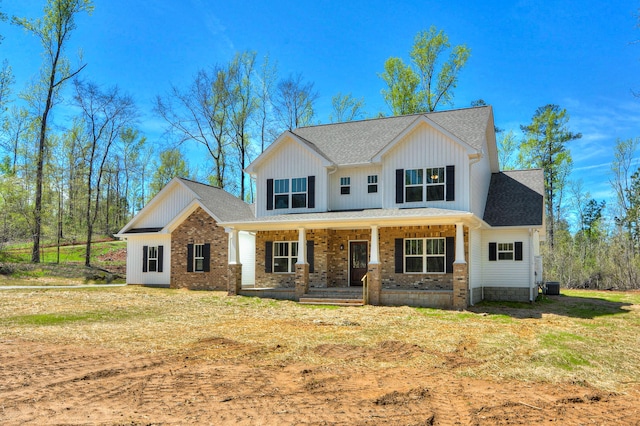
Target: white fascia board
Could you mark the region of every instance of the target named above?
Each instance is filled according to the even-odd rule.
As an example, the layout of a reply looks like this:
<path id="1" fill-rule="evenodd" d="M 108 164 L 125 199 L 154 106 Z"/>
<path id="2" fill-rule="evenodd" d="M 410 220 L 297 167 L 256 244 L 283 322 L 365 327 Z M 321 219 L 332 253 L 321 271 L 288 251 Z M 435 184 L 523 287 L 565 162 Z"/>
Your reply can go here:
<path id="1" fill-rule="evenodd" d="M 270 157 L 271 154 L 276 151 L 283 142 L 288 138 L 290 138 L 297 143 L 312 155 L 318 158 L 325 167 L 333 166 L 334 164 L 318 152 L 313 149 L 304 141 L 299 137 L 290 131 L 286 131 L 282 134 L 249 165 L 244 170 L 247 174 L 255 175 L 257 168 Z"/>
<path id="2" fill-rule="evenodd" d="M 377 153 L 372 159 L 373 162 L 381 162 L 383 156 L 408 134 L 421 124 L 426 124 L 441 133 L 450 138 L 462 146 L 468 151 L 470 155 L 478 153 L 478 150 L 465 142 L 424 115 L 421 115 Z"/>

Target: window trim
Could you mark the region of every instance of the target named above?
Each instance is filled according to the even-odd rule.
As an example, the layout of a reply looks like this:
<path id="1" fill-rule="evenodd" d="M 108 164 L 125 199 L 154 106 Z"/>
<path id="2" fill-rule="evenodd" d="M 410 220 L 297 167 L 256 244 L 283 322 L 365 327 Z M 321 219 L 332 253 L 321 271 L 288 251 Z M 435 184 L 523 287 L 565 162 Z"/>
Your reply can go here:
<path id="1" fill-rule="evenodd" d="M 277 210 L 309 208 L 309 177 L 298 177 L 296 178 L 291 178 L 273 179 L 273 208 Z M 304 196 L 304 205 L 294 206 L 294 198 L 299 199 L 301 195 Z M 282 199 L 286 198 L 286 205 L 279 205 L 278 201 L 279 197 Z M 298 190 L 294 190 L 294 186 L 298 186 L 299 181 L 304 189 L 303 191 Z"/>
<path id="2" fill-rule="evenodd" d="M 367 178 L 367 187 L 368 193 L 377 193 L 378 191 L 378 175 L 376 174 L 374 175 L 368 175 Z"/>
<path id="3" fill-rule="evenodd" d="M 204 249 L 204 244 L 194 244 L 193 247 L 193 271 L 196 272 L 204 272 L 205 268 L 204 266 L 205 262 Z M 201 265 L 201 269 L 198 268 L 198 260 L 202 261 Z M 198 255 L 198 251 L 200 251 L 200 255 Z"/>
<path id="4" fill-rule="evenodd" d="M 424 201 L 424 169 L 420 168 L 413 169 L 405 169 L 404 175 L 404 190 L 405 202 L 410 203 L 418 203 Z M 410 200 L 409 193 L 409 189 L 415 189 L 420 188 L 420 200 Z M 409 183 L 409 172 L 416 172 L 415 175 L 417 183 Z"/>
<path id="5" fill-rule="evenodd" d="M 158 248 L 160 246 L 148 246 L 147 251 L 147 272 L 158 272 L 158 261 L 159 257 Z M 151 267 L 151 262 L 154 261 L 155 265 L 153 269 Z M 153 257 L 152 254 L 156 254 Z"/>
<path id="6" fill-rule="evenodd" d="M 497 260 L 500 261 L 506 260 L 511 261 L 515 261 L 515 244 L 512 242 L 506 243 L 502 243 L 498 242 L 496 248 Z"/>
<path id="7" fill-rule="evenodd" d="M 340 177 L 340 194 L 343 195 L 350 195 L 351 181 L 349 176 L 345 176 L 347 177 Z"/>
<path id="8" fill-rule="evenodd" d="M 298 259 L 298 241 L 273 241 L 272 256 L 272 273 L 279 274 L 290 274 L 295 273 L 295 264 Z M 276 261 L 276 259 L 287 259 L 287 271 L 277 271 L 276 269 L 279 264 Z M 287 255 L 283 256 L 277 255 L 278 251 L 277 247 L 282 244 L 287 244 Z M 295 244 L 295 256 L 293 248 Z"/>
<path id="9" fill-rule="evenodd" d="M 426 237 L 424 238 L 403 238 L 403 274 L 447 274 L 447 260 L 446 237 Z M 407 265 L 406 258 L 418 258 L 422 259 L 422 271 L 407 271 Z M 442 258 L 442 271 L 428 271 L 428 258 Z M 407 241 L 421 241 L 420 249 L 422 253 L 407 255 Z M 432 254 L 434 253 L 428 253 L 427 246 L 427 241 L 434 241 L 437 240 L 441 241 L 442 253 Z"/>
<path id="10" fill-rule="evenodd" d="M 446 176 L 445 167 L 427 167 L 425 170 L 425 198 L 427 202 L 432 201 L 446 201 Z M 442 198 L 433 199 L 429 199 L 429 189 L 434 187 L 442 187 Z M 434 170 L 437 170 L 437 174 L 434 173 Z M 437 182 L 432 182 L 433 180 L 437 180 Z M 434 175 L 436 178 L 432 179 Z"/>

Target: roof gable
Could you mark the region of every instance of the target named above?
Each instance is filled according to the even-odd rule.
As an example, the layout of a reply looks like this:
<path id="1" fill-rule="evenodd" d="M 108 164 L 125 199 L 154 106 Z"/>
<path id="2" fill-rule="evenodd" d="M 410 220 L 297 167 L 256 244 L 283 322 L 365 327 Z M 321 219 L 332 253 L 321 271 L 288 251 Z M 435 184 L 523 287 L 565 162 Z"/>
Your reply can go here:
<path id="1" fill-rule="evenodd" d="M 275 155 L 287 142 L 292 141 L 298 144 L 307 152 L 311 155 L 318 158 L 325 167 L 333 165 L 332 161 L 312 142 L 300 136 L 289 131 L 287 131 L 282 134 L 257 157 L 250 165 L 245 168 L 245 172 L 251 174 L 255 173 L 256 169 L 258 168 L 273 155 Z"/>
<path id="2" fill-rule="evenodd" d="M 426 123 L 467 147 L 476 151 L 483 151 L 488 126 L 493 130 L 493 121 L 492 108 L 488 106 L 478 107 L 392 117 L 388 117 L 366 120 L 306 127 L 295 129 L 292 133 L 302 139 L 308 141 L 328 158 L 332 162 L 338 165 L 360 164 L 376 161 L 379 154 L 389 148 L 405 134 L 420 123 Z"/>

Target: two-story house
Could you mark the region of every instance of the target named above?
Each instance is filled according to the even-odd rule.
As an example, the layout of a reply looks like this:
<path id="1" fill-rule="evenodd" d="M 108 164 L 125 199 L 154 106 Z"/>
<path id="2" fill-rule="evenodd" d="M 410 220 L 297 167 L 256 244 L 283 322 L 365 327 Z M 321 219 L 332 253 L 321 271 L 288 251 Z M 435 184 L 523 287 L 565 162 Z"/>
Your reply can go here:
<path id="1" fill-rule="evenodd" d="M 463 308 L 484 299 L 529 301 L 535 299 L 541 275 L 539 243 L 543 230 L 543 175 L 541 170 L 499 172 L 492 108 L 481 107 L 299 128 L 284 133 L 246 169 L 256 183 L 255 212 L 222 217 L 212 205 L 209 212 L 216 217 L 216 226 L 227 231 L 228 289 L 231 294 L 245 294 L 301 300 L 313 289 L 361 289 L 366 275 L 365 300 L 372 304 Z M 135 219 L 119 235 L 140 227 Z"/>

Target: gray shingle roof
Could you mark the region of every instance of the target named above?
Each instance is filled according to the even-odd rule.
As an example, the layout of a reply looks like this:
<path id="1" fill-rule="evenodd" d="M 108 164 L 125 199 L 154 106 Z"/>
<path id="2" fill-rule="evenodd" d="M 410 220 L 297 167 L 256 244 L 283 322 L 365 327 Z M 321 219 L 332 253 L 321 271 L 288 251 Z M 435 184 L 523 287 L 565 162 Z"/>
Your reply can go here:
<path id="1" fill-rule="evenodd" d="M 476 149 L 481 150 L 491 111 L 490 106 L 479 107 L 453 110 L 349 122 L 297 128 L 291 132 L 302 138 L 314 148 L 336 164 L 341 165 L 363 163 L 369 161 L 390 142 L 406 129 L 421 116 L 425 116 L 449 132 Z"/>
<path id="2" fill-rule="evenodd" d="M 219 188 L 182 178 L 178 178 L 183 183 L 200 197 L 200 202 L 210 210 L 222 222 L 241 220 L 249 220 L 256 217 L 252 206 L 241 200 L 237 197 Z"/>
<path id="3" fill-rule="evenodd" d="M 544 203 L 544 177 L 542 169 L 507 171 L 492 174 L 483 220 L 492 226 L 539 226 L 543 225 Z"/>

